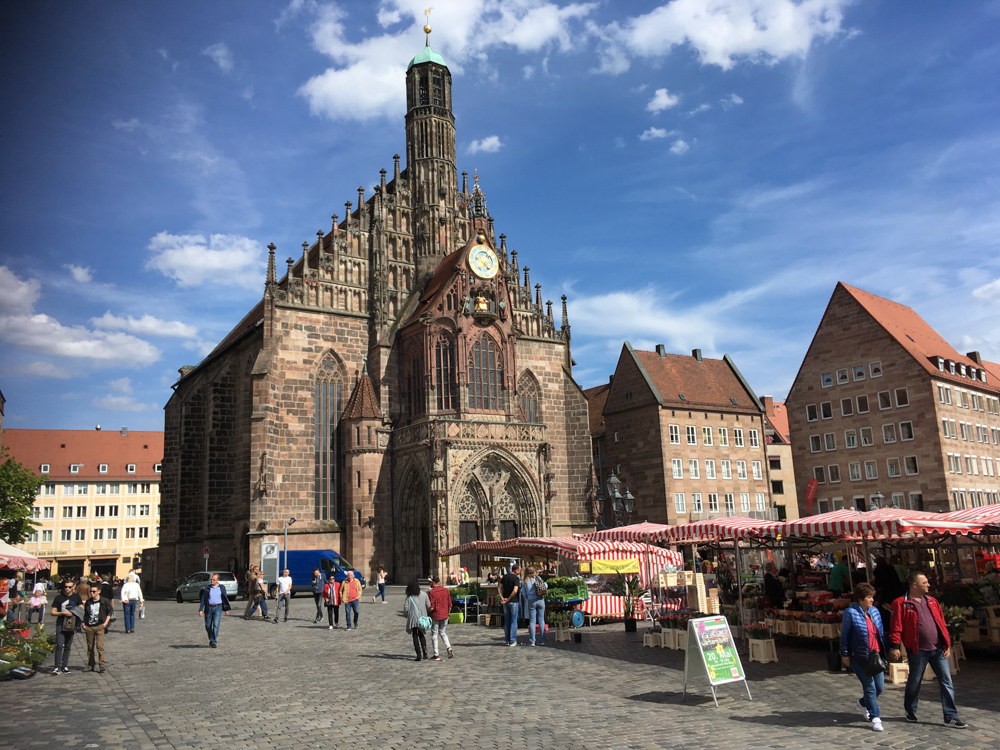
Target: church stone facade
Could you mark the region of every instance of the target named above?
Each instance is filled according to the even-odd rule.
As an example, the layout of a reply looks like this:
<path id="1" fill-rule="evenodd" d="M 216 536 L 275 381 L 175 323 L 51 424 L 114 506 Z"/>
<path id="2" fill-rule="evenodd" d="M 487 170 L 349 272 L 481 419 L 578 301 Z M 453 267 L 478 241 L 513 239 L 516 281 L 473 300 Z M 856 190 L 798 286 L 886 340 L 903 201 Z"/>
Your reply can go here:
<path id="1" fill-rule="evenodd" d="M 200 365 L 183 368 L 166 407 L 160 538 L 153 568 L 158 587 L 203 565 L 203 549 L 210 548 L 209 568 L 244 568 L 259 561 L 262 542 L 281 540 L 288 519 L 288 549 L 337 549 L 364 572 L 382 563 L 397 582 L 459 564 L 439 559 L 439 551 L 466 541 L 526 535 L 562 535 L 593 530 L 587 400 L 573 378 L 566 297 L 555 313 L 501 234 L 498 238 L 477 177 L 470 188 L 467 172 L 457 175 L 451 75 L 442 58 L 427 47 L 412 60 L 406 74 L 406 166 L 396 154 L 391 180 L 384 169 L 372 196 L 359 187 L 357 200 L 291 259 L 279 278 L 272 243 L 262 299 Z"/>

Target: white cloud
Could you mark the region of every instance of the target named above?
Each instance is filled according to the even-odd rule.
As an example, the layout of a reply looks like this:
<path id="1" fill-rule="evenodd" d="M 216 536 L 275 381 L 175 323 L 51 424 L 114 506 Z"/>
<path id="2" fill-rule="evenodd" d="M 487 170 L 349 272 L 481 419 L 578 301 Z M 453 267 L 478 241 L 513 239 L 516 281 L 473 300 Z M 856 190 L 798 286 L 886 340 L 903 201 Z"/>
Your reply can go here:
<path id="1" fill-rule="evenodd" d="M 681 155 L 685 153 L 690 149 L 690 145 L 682 139 L 678 139 L 673 142 L 670 148 L 670 152 L 677 155 Z"/>
<path id="2" fill-rule="evenodd" d="M 132 118 L 128 120 L 117 119 L 113 120 L 111 124 L 115 129 L 127 132 L 132 132 L 139 128 L 141 124 L 137 118 Z"/>
<path id="3" fill-rule="evenodd" d="M 6 369 L 5 372 L 9 374 L 38 378 L 45 378 L 68 379 L 74 377 L 73 373 L 50 362 L 37 361 L 22 365 L 16 365 Z"/>
<path id="4" fill-rule="evenodd" d="M 677 133 L 677 131 L 669 131 L 662 128 L 650 127 L 639 136 L 639 140 L 648 141 L 666 138 Z"/>
<path id="5" fill-rule="evenodd" d="M 156 347 L 135 336 L 114 332 L 91 331 L 82 326 L 64 326 L 47 314 L 0 316 L 0 338 L 22 349 L 57 356 L 91 360 L 95 363 L 143 366 L 159 360 L 161 353 Z"/>
<path id="6" fill-rule="evenodd" d="M 593 32 L 604 40 L 600 71 L 617 74 L 629 68 L 629 56 L 656 58 L 667 56 L 676 46 L 687 44 L 695 51 L 703 65 L 715 65 L 727 71 L 738 62 L 773 64 L 791 58 L 804 58 L 815 40 L 825 40 L 842 33 L 843 9 L 851 0 L 674 0 L 661 5 L 649 13 Z"/>
<path id="7" fill-rule="evenodd" d="M 674 107 L 679 101 L 679 97 L 669 93 L 666 88 L 662 88 L 655 91 L 654 97 L 647 105 L 646 110 L 655 113 Z"/>
<path id="8" fill-rule="evenodd" d="M 208 283 L 239 286 L 250 289 L 258 289 L 263 285 L 265 264 L 263 250 L 256 241 L 237 235 L 211 234 L 206 242 L 204 235 L 173 235 L 164 231 L 152 238 L 148 246 L 151 256 L 146 264 L 146 268 L 157 270 L 178 283 L 181 287 L 193 287 Z"/>
<path id="9" fill-rule="evenodd" d="M 131 380 L 127 377 L 109 381 L 109 385 L 114 392 L 125 394 L 131 394 L 132 392 Z"/>
<path id="10" fill-rule="evenodd" d="M 39 299 L 41 286 L 39 281 L 35 279 L 21 281 L 7 266 L 0 266 L 0 315 L 23 313 L 32 311 L 35 303 Z"/>
<path id="11" fill-rule="evenodd" d="M 744 100 L 738 95 L 734 93 L 720 100 L 721 105 L 724 110 L 728 110 L 734 106 L 740 105 L 744 103 Z"/>
<path id="12" fill-rule="evenodd" d="M 303 84 L 297 92 L 309 102 L 311 113 L 335 120 L 365 120 L 377 117 L 401 115 L 405 109 L 405 93 L 398 83 L 405 71 L 406 62 L 423 44 L 424 4 L 412 0 L 383 0 L 377 13 L 382 26 L 402 24 L 398 30 L 349 42 L 345 29 L 346 10 L 335 6 L 309 6 L 316 17 L 311 30 L 314 48 L 332 59 L 334 65 Z M 448 22 L 437 27 L 431 38 L 432 48 L 443 56 L 452 72 L 460 75 L 465 64 L 474 63 L 486 67 L 492 52 L 501 48 L 513 48 L 520 53 L 540 52 L 552 48 L 565 52 L 586 39 L 587 34 L 575 30 L 596 7 L 597 3 L 573 3 L 563 7 L 539 0 L 440 0 L 438 9 Z M 542 70 L 546 72 L 546 63 L 543 59 Z"/>
<path id="13" fill-rule="evenodd" d="M 234 68 L 234 63 L 232 54 L 227 45 L 223 42 L 219 42 L 208 47 L 201 51 L 203 54 L 211 58 L 219 67 L 223 72 L 228 73 L 232 72 Z"/>
<path id="14" fill-rule="evenodd" d="M 696 115 L 700 113 L 711 109 L 711 105 L 704 103 L 687 113 L 688 117 Z"/>
<path id="15" fill-rule="evenodd" d="M 143 335 L 177 338 L 195 338 L 198 334 L 198 328 L 178 321 L 168 321 L 151 316 L 147 314 L 138 319 L 131 316 L 123 317 L 114 316 L 109 310 L 101 318 L 92 318 L 90 322 L 96 328 L 108 330 L 118 330 Z"/>
<path id="16" fill-rule="evenodd" d="M 467 154 L 471 155 L 482 152 L 489 153 L 496 153 L 503 145 L 499 137 L 495 135 L 491 135 L 482 139 L 472 141 L 467 148 Z"/>
<path id="17" fill-rule="evenodd" d="M 112 411 L 126 411 L 130 412 L 151 411 L 162 409 L 161 405 L 154 403 L 143 403 L 137 402 L 131 395 L 125 395 L 117 396 L 110 395 L 93 400 L 93 406 Z"/>
<path id="18" fill-rule="evenodd" d="M 976 298 L 989 302 L 994 302 L 1000 304 L 1000 278 L 989 283 L 972 290 L 972 296 Z"/>
<path id="19" fill-rule="evenodd" d="M 535 66 L 527 65 L 523 67 L 523 76 L 525 80 L 530 80 L 533 76 L 535 72 Z"/>
<path id="20" fill-rule="evenodd" d="M 93 280 L 92 271 L 89 267 L 82 267 L 71 264 L 65 266 L 70 272 L 74 280 L 82 284 L 88 283 Z"/>
<path id="21" fill-rule="evenodd" d="M 625 148 L 625 142 L 623 138 L 619 136 L 614 139 L 614 147 L 619 150 Z"/>

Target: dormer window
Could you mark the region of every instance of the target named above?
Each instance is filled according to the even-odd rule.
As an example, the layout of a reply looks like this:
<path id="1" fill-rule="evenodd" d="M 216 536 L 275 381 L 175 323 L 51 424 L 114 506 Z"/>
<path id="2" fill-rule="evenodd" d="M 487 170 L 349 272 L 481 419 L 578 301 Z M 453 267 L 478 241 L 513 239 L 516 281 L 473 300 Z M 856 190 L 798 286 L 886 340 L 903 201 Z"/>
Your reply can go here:
<path id="1" fill-rule="evenodd" d="M 40 473 L 43 474 L 49 474 L 50 472 L 50 464 L 46 463 L 44 463 L 40 465 Z"/>
<path id="2" fill-rule="evenodd" d="M 951 375 L 956 375 L 956 363 L 952 360 L 947 360 L 948 370 Z"/>
<path id="3" fill-rule="evenodd" d="M 959 373 L 962 377 L 966 377 L 966 366 L 963 364 L 959 364 Z"/>
<path id="4" fill-rule="evenodd" d="M 136 465 L 134 464 L 127 464 L 127 473 L 131 474 L 135 474 L 136 472 Z"/>
<path id="5" fill-rule="evenodd" d="M 70 467 L 70 473 L 73 474 L 78 474 L 81 468 L 82 468 L 82 464 L 71 464 Z"/>
<path id="6" fill-rule="evenodd" d="M 938 368 L 940 372 L 945 372 L 945 361 L 943 357 L 938 356 L 936 359 Z"/>
<path id="7" fill-rule="evenodd" d="M 161 463 L 158 463 L 154 464 L 154 473 L 158 473 L 157 474 L 161 473 L 162 465 Z"/>
<path id="8" fill-rule="evenodd" d="M 98 469 L 100 474 L 107 474 L 108 470 L 108 464 L 104 463 L 100 464 L 99 465 L 99 469 Z"/>

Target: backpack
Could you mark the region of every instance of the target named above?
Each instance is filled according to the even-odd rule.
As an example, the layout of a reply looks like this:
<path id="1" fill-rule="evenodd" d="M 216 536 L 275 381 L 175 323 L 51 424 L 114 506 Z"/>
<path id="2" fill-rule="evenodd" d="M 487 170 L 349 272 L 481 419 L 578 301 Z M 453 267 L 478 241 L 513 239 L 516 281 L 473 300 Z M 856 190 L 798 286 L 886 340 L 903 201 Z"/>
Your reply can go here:
<path id="1" fill-rule="evenodd" d="M 535 582 L 535 591 L 538 598 L 544 598 L 547 592 L 547 584 L 540 577 L 536 577 Z"/>
<path id="2" fill-rule="evenodd" d="M 431 630 L 433 623 L 432 619 L 428 616 L 424 615 L 419 615 L 417 621 L 417 625 L 425 634 Z M 414 608 L 415 612 L 419 612 L 419 610 L 411 595 L 410 600 Z"/>

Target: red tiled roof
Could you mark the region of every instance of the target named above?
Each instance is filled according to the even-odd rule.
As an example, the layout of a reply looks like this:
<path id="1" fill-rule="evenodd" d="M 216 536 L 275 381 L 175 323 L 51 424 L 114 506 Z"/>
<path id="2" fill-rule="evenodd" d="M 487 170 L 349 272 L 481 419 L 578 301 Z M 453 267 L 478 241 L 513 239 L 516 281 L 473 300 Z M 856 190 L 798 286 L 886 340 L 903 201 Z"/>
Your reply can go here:
<path id="1" fill-rule="evenodd" d="M 583 390 L 588 402 L 589 428 L 592 437 L 599 437 L 605 433 L 605 427 L 603 411 L 610 391 L 610 383 Z"/>
<path id="2" fill-rule="evenodd" d="M 724 360 L 704 358 L 700 362 L 693 356 L 670 354 L 661 357 L 658 353 L 636 350 L 635 354 L 662 398 L 664 405 L 682 408 L 721 408 L 729 411 L 744 410 L 759 413 L 759 408 L 738 378 L 732 367 Z"/>
<path id="3" fill-rule="evenodd" d="M 980 365 L 968 357 L 961 354 L 950 345 L 911 308 L 848 285 L 838 282 L 924 369 L 936 378 L 995 392 L 1000 392 L 1000 377 L 990 372 L 988 367 L 988 383 L 940 371 L 933 359 L 939 356 L 980 370 Z"/>
<path id="4" fill-rule="evenodd" d="M 164 433 L 160 431 L 129 431 L 124 437 L 119 430 L 69 430 L 5 429 L 4 434 L 4 445 L 10 449 L 11 456 L 38 475 L 42 464 L 49 464 L 49 478 L 53 480 L 109 481 L 158 480 L 160 475 L 154 471 L 154 465 L 162 462 L 164 453 Z M 70 464 L 83 464 L 77 474 L 70 472 Z M 127 464 L 136 464 L 135 473 L 127 473 Z M 99 464 L 108 464 L 106 473 L 99 473 Z"/>
<path id="5" fill-rule="evenodd" d="M 366 371 L 360 377 L 345 407 L 342 419 L 381 419 L 382 416 L 372 382 Z"/>
<path id="6" fill-rule="evenodd" d="M 986 370 L 988 374 L 988 378 L 994 384 L 1000 383 L 1000 363 L 996 363 L 983 360 L 983 366 Z"/>
<path id="7" fill-rule="evenodd" d="M 766 410 L 766 417 L 776 431 L 782 438 L 784 442 L 790 442 L 790 433 L 787 412 L 784 402 L 772 402 L 771 408 Z"/>

